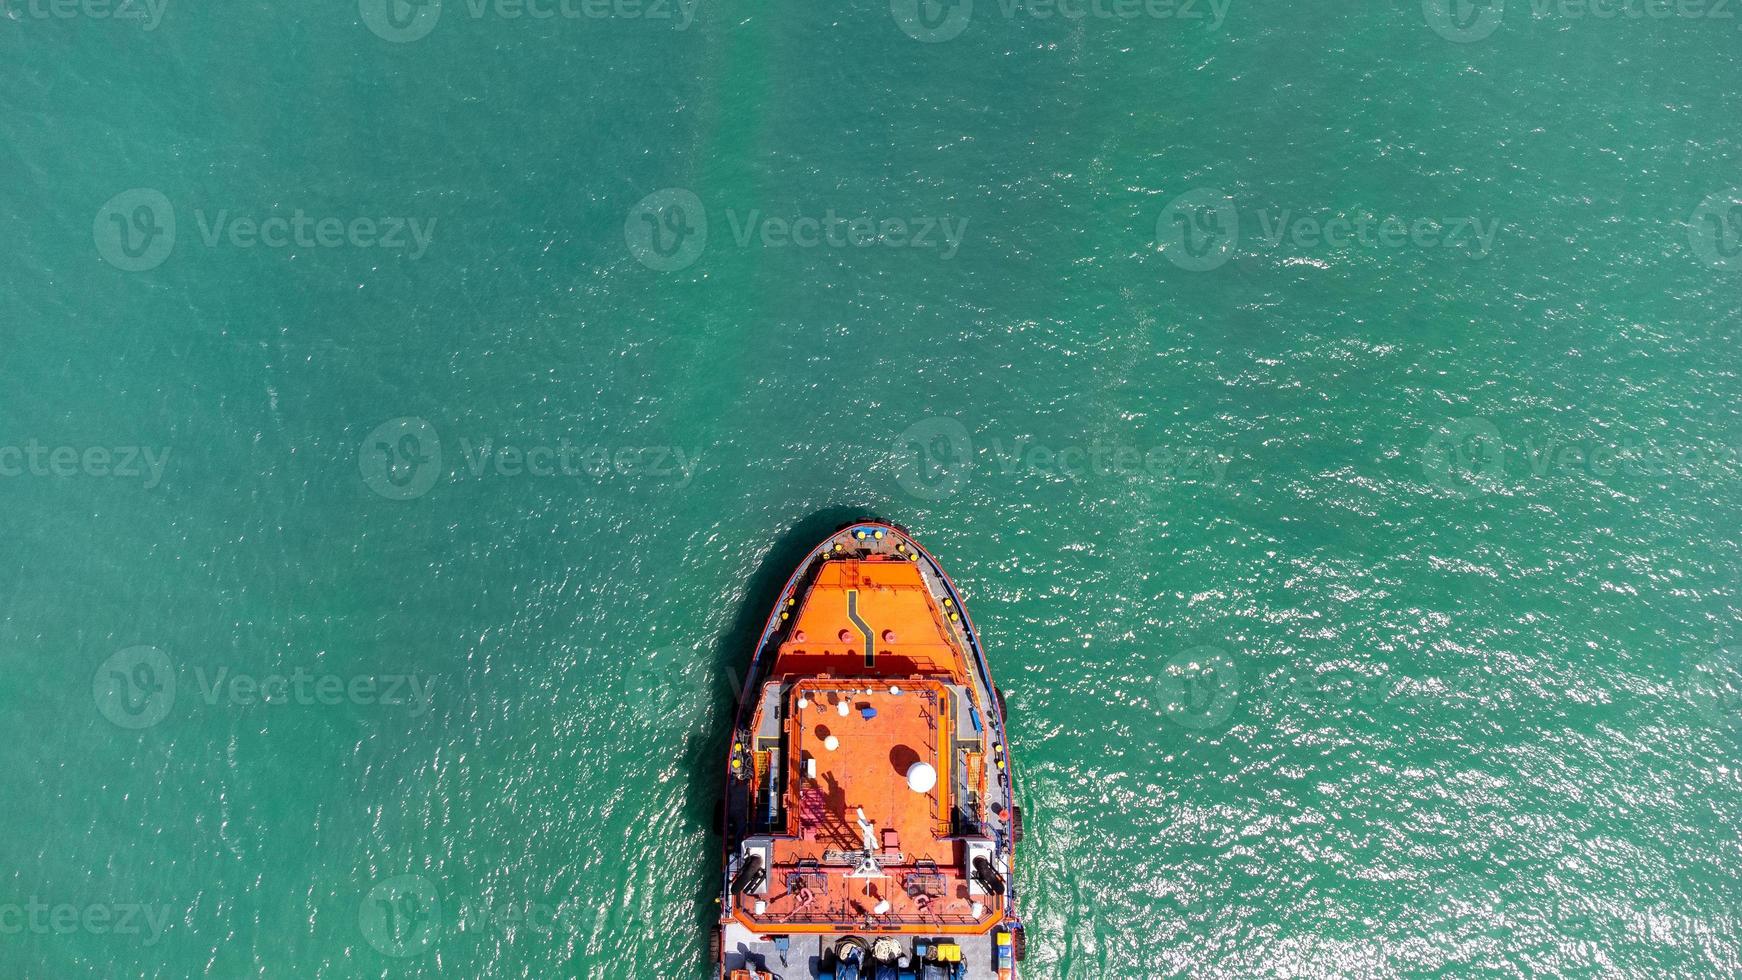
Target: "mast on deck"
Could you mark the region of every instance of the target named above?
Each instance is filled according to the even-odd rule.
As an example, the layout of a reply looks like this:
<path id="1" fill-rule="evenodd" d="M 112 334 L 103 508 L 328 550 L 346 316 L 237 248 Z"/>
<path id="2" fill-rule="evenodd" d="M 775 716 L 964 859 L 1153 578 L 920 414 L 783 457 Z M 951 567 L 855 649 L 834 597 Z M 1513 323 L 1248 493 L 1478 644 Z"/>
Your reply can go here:
<path id="1" fill-rule="evenodd" d="M 874 823 L 867 818 L 862 807 L 856 808 L 857 823 L 861 831 L 863 848 L 859 865 L 849 877 L 856 878 L 880 878 L 885 876 L 878 860 L 878 846 Z"/>

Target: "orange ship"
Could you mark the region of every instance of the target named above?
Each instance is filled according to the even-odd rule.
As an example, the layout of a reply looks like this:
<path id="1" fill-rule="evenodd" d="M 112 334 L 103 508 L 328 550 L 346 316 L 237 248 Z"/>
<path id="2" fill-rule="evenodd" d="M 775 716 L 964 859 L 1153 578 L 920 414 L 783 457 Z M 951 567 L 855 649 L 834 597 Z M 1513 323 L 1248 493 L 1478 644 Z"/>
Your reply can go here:
<path id="1" fill-rule="evenodd" d="M 867 521 L 846 526 L 813 549 L 788 580 L 762 634 L 739 704 L 729 755 L 723 821 L 726 848 L 721 917 L 713 938 L 715 976 L 727 980 L 1013 980 L 1025 946 L 1012 870 L 1023 819 L 1013 797 L 1002 700 L 958 590 L 936 561 L 897 525 Z"/>

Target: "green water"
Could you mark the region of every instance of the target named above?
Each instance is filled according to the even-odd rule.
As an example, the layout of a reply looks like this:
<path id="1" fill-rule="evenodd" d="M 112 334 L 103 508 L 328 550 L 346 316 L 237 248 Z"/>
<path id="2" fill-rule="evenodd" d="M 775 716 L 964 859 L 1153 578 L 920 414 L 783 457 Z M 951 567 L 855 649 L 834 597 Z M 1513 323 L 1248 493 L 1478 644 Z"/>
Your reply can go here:
<path id="1" fill-rule="evenodd" d="M 1031 977 L 1735 977 L 1742 968 L 1742 671 L 1737 659 L 1742 242 L 1742 37 L 1734 10 L 1658 19 L 1520 3 L 1443 12 L 1411 3 L 1100 6 L 1109 17 L 872 3 L 569 7 L 546 19 L 470 5 L 160 3 L 119 21 L 97 6 L 8 0 L 0 25 L 0 218 L 11 257 L 0 270 L 0 975 L 9 978 L 700 977 L 717 850 L 709 825 L 730 685 L 779 581 L 817 536 L 870 513 L 907 525 L 959 581 L 1011 704 L 1010 736 L 1030 833 L 1020 855 Z"/>

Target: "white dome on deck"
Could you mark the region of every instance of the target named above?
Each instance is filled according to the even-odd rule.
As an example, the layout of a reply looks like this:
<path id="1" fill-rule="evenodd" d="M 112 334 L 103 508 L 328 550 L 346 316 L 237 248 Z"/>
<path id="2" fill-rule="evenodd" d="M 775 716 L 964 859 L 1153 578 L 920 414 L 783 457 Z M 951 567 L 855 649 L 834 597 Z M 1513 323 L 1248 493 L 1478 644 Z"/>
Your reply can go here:
<path id="1" fill-rule="evenodd" d="M 931 791 L 937 783 L 937 772 L 931 765 L 924 762 L 917 762 L 908 768 L 907 780 L 910 790 L 917 793 L 925 793 Z"/>

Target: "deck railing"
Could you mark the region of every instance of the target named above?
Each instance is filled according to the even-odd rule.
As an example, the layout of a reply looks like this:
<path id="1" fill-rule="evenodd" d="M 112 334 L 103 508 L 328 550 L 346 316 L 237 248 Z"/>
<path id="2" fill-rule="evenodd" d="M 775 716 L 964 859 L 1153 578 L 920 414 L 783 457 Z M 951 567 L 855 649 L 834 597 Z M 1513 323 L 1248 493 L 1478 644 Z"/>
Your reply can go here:
<path id="1" fill-rule="evenodd" d="M 767 924 L 836 925 L 843 931 L 873 930 L 915 926 L 948 926 L 967 927 L 985 923 L 993 913 L 989 911 L 978 918 L 966 914 L 928 915 L 841 916 L 826 912 L 812 913 L 808 912 L 784 913 L 765 917 Z M 752 915 L 752 919 L 760 922 L 765 921 Z"/>

